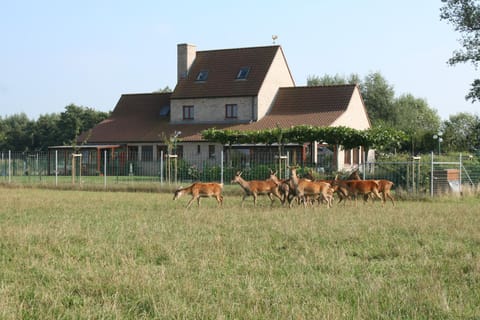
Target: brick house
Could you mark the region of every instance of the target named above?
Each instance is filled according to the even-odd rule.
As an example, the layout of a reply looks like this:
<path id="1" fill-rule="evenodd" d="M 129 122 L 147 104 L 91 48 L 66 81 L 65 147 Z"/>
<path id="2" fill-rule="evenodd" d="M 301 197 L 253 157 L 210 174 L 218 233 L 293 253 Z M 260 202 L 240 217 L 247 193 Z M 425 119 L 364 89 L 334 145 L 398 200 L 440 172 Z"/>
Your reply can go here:
<path id="1" fill-rule="evenodd" d="M 219 155 L 224 146 L 203 140 L 200 134 L 202 130 L 209 128 L 241 130 L 258 130 L 277 127 L 287 128 L 297 125 L 330 126 L 345 126 L 361 130 L 370 128 L 370 122 L 359 90 L 356 85 L 344 85 L 309 87 L 296 87 L 281 46 L 276 45 L 260 47 L 198 51 L 194 45 L 180 43 L 177 47 L 177 84 L 172 93 L 125 94 L 121 96 L 110 117 L 79 137 L 79 141 L 87 141 L 88 146 L 114 145 L 133 154 L 137 154 L 137 160 L 156 161 L 162 152 L 167 153 L 164 138 L 178 135 L 177 151 L 181 157 L 193 154 L 198 160 L 219 159 Z M 338 169 L 348 168 L 361 162 L 360 150 L 340 150 L 335 150 L 333 166 Z M 309 146 L 308 161 L 316 164 L 323 149 L 317 142 Z M 235 146 L 248 153 L 266 146 Z M 302 153 L 305 159 L 304 146 L 290 146 Z"/>

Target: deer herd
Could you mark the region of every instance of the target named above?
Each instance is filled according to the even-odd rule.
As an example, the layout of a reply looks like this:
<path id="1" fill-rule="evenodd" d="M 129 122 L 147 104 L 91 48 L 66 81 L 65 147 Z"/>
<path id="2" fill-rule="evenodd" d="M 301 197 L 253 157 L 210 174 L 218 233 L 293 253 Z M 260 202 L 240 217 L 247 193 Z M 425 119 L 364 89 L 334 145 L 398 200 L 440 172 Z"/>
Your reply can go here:
<path id="1" fill-rule="evenodd" d="M 259 195 L 267 195 L 271 201 L 271 207 L 277 197 L 282 205 L 291 207 L 295 205 L 312 206 L 317 202 L 319 206 L 325 203 L 328 209 L 333 206 L 334 196 L 338 196 L 338 203 L 345 203 L 349 200 L 355 201 L 355 206 L 357 206 L 357 200 L 358 196 L 362 196 L 365 203 L 371 198 L 381 199 L 383 206 L 389 198 L 395 207 L 395 202 L 391 192 L 394 183 L 389 180 L 362 180 L 356 169 L 346 180 L 338 179 L 338 175 L 332 180 L 318 180 L 314 178 L 312 170 L 302 178 L 297 175 L 298 166 L 289 167 L 290 171 L 290 179 L 279 179 L 274 171 L 270 169 L 270 176 L 265 180 L 246 180 L 241 176 L 242 172 L 238 170 L 231 182 L 237 184 L 242 188 L 244 192 L 241 203 L 242 207 L 246 198 L 252 195 L 254 207 L 257 205 L 257 199 Z M 192 197 L 186 206 L 189 208 L 196 199 L 199 207 L 200 205 L 200 199 L 206 197 L 215 197 L 219 206 L 223 205 L 223 184 L 217 183 L 210 183 L 196 182 L 185 188 L 180 187 L 174 193 L 174 201 L 183 195 L 191 195 Z"/>

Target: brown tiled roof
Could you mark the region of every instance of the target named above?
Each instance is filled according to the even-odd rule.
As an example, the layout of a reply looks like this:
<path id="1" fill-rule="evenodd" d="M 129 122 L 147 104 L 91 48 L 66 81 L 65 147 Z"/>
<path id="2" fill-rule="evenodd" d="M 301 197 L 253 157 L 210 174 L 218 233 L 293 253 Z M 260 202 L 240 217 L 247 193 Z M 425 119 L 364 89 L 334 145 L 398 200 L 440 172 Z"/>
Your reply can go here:
<path id="1" fill-rule="evenodd" d="M 196 141 L 201 140 L 200 132 L 210 126 L 203 124 L 193 124 L 189 125 L 173 124 L 169 124 L 169 116 L 160 116 L 160 110 L 165 106 L 169 106 L 171 93 L 153 93 L 149 94 L 126 94 L 122 95 L 110 117 L 94 127 L 90 133 L 84 132 L 78 139 L 78 143 L 82 142 L 87 138 L 86 144 L 127 143 L 154 142 L 158 142 L 162 141 L 163 135 L 167 137 L 171 135 L 176 131 L 182 131 L 181 139 L 187 141 Z M 217 126 L 220 128 L 229 127 L 226 124 Z"/>
<path id="2" fill-rule="evenodd" d="M 330 126 L 347 108 L 351 100 L 356 85 L 335 85 L 333 86 L 296 87 L 280 88 L 270 111 L 267 115 L 258 121 L 247 125 L 247 130 L 258 130 L 272 128 L 279 126 L 283 128 L 300 125 L 325 126 Z M 246 126 L 238 126 L 239 129 Z"/>
<path id="3" fill-rule="evenodd" d="M 170 106 L 170 93 L 153 93 L 151 94 L 126 94 L 122 95 L 110 117 L 95 126 L 88 137 L 87 143 L 109 143 L 146 141 L 145 139 L 151 135 L 151 131 L 156 127 L 164 125 L 168 123 L 169 117 L 160 117 L 160 111 L 163 106 Z M 84 133 L 78 138 L 81 142 L 88 134 Z"/>
<path id="4" fill-rule="evenodd" d="M 213 127 L 220 129 L 247 130 L 258 130 L 274 128 L 278 125 L 283 128 L 299 125 L 329 126 L 347 109 L 355 89 L 355 85 L 341 85 L 336 86 L 303 87 L 281 88 L 269 113 L 259 121 L 247 124 L 227 124 L 223 123 L 213 124 L 169 124 L 169 117 L 163 117 L 159 116 L 161 107 L 169 104 L 170 94 L 144 94 L 122 95 L 110 118 L 97 125 L 88 139 L 88 143 L 123 143 L 146 142 L 162 142 L 162 133 L 169 137 L 176 131 L 183 132 L 180 137 L 182 141 L 201 141 L 200 131 Z"/>
<path id="5" fill-rule="evenodd" d="M 258 47 L 202 51 L 198 51 L 186 78 L 179 81 L 172 95 L 172 99 L 245 96 L 255 96 L 257 95 L 276 54 L 278 50 L 282 50 L 279 45 L 274 46 Z M 237 75 L 241 67 L 249 67 L 250 71 L 246 80 L 236 80 Z M 206 81 L 196 81 L 197 76 L 201 70 L 208 70 L 208 77 Z"/>

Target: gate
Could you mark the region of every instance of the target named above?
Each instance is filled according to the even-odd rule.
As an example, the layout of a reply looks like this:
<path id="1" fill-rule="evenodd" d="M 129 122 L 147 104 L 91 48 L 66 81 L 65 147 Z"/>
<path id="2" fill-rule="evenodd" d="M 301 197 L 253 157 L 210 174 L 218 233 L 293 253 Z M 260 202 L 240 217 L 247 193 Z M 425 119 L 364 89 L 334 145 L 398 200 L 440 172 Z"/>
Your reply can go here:
<path id="1" fill-rule="evenodd" d="M 442 195 L 450 193 L 455 193 L 462 194 L 465 188 L 474 188 L 475 185 L 470 175 L 463 164 L 462 154 L 460 154 L 458 161 L 448 162 L 435 161 L 433 153 L 431 154 L 431 177 L 430 179 L 431 183 L 430 194 L 433 198 L 434 195 Z"/>

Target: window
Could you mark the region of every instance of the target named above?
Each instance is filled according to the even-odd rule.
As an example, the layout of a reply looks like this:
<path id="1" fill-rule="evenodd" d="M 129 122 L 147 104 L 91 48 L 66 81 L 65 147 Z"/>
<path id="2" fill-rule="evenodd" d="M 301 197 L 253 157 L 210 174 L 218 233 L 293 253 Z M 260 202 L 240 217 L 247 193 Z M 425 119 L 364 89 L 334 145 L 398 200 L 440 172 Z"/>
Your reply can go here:
<path id="1" fill-rule="evenodd" d="M 208 77 L 208 71 L 206 70 L 201 70 L 198 74 L 196 80 L 197 81 L 206 81 Z"/>
<path id="2" fill-rule="evenodd" d="M 183 119 L 186 120 L 193 120 L 194 118 L 194 106 L 183 106 Z"/>
<path id="3" fill-rule="evenodd" d="M 242 67 L 239 71 L 236 78 L 238 80 L 242 79 L 246 79 L 249 73 L 250 69 L 250 67 Z"/>
<path id="4" fill-rule="evenodd" d="M 237 118 L 238 116 L 238 108 L 237 104 L 226 104 L 225 107 L 225 118 Z"/>
<path id="5" fill-rule="evenodd" d="M 200 154 L 201 152 L 201 146 L 199 145 L 197 145 L 197 154 Z"/>
<path id="6" fill-rule="evenodd" d="M 210 159 L 214 159 L 215 157 L 215 145 L 209 145 L 208 148 L 209 157 Z"/>

